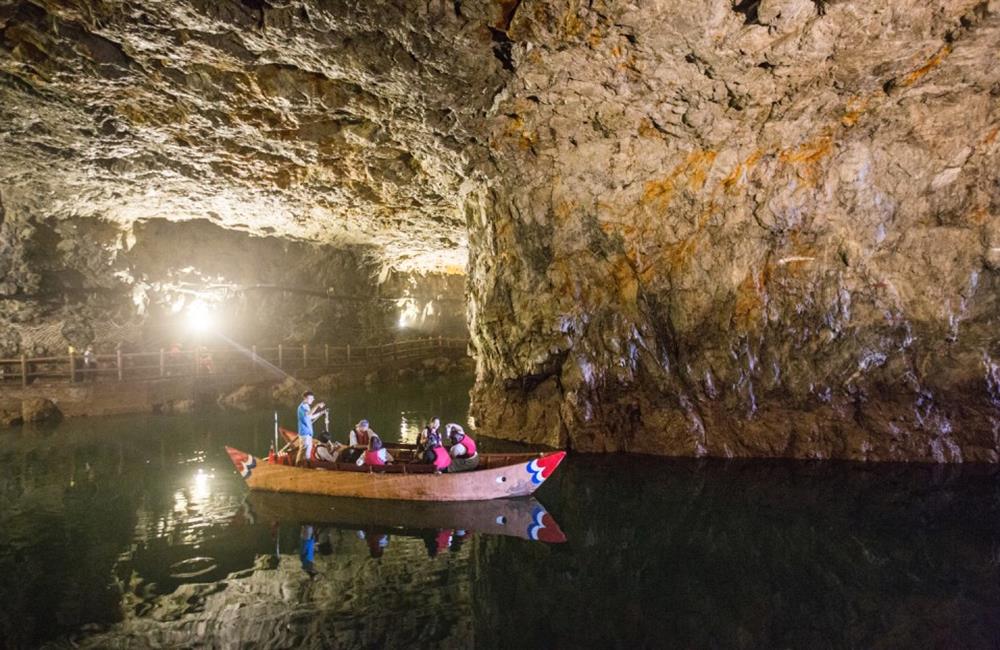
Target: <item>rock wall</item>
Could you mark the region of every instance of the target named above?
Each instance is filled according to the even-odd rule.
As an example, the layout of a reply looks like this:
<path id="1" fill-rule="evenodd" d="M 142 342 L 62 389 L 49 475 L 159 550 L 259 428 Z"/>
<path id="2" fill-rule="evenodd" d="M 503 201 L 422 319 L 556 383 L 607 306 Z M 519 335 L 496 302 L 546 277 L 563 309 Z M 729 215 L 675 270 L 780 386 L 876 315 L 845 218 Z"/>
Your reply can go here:
<path id="1" fill-rule="evenodd" d="M 526 1 L 514 4 L 498 28 L 509 40 L 513 77 L 497 101 L 490 142 L 500 181 L 470 199 L 470 322 L 479 368 L 473 410 L 484 431 L 581 450 L 690 455 L 997 462 L 1000 449 L 1000 187 L 1000 69 L 995 64 L 1000 37 L 1000 3 L 955 1 L 878 3 L 790 0 L 616 4 Z"/>

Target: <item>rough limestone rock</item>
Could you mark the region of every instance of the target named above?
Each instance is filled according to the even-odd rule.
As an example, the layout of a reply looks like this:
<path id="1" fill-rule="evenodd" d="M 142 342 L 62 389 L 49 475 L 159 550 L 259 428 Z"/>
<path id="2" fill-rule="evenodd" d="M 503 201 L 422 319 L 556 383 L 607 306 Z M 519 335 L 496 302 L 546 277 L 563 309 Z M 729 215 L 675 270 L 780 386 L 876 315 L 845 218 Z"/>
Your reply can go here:
<path id="1" fill-rule="evenodd" d="M 1000 446 L 1000 277 L 996 261 L 1000 242 L 1000 65 L 1000 2 L 895 0 L 887 3 L 792 0 L 730 3 L 680 0 L 668 3 L 520 2 L 505 28 L 515 74 L 496 100 L 490 150 L 502 180 L 469 202 L 471 327 L 479 372 L 473 413 L 488 432 L 584 450 L 691 455 L 997 462 Z"/>
<path id="2" fill-rule="evenodd" d="M 51 422 L 60 420 L 62 415 L 57 405 L 50 400 L 42 398 L 30 398 L 22 401 L 21 406 L 21 421 L 27 423 Z"/>
<path id="3" fill-rule="evenodd" d="M 251 384 L 242 386 L 228 394 L 224 395 L 219 398 L 218 403 L 221 407 L 241 410 L 248 410 L 260 407 L 265 401 L 269 401 L 271 395 L 264 386 Z"/>
<path id="4" fill-rule="evenodd" d="M 120 325 L 145 301 L 168 304 L 156 287 L 204 291 L 223 270 L 150 270 L 124 254 L 150 224 L 204 219 L 217 228 L 348 252 L 380 279 L 416 271 L 467 271 L 467 313 L 477 365 L 474 416 L 492 434 L 588 450 L 693 455 L 997 462 L 1000 449 L 1000 186 L 996 170 L 1000 155 L 999 0 L 654 0 L 362 1 L 108 3 L 9 0 L 0 6 L 0 291 L 3 307 L 0 345 L 19 350 L 88 338 L 106 330 L 76 305 L 91 305 Z M 305 298 L 285 314 L 304 327 L 316 317 Z"/>
<path id="5" fill-rule="evenodd" d="M 196 406 L 195 401 L 190 399 L 180 399 L 178 400 L 170 400 L 160 403 L 154 404 L 152 408 L 154 413 L 163 415 L 182 414 L 190 413 L 194 411 Z"/>
<path id="6" fill-rule="evenodd" d="M 293 377 L 288 377 L 273 387 L 271 394 L 272 400 L 277 403 L 296 404 L 302 399 L 302 394 L 306 389 Z"/>
<path id="7" fill-rule="evenodd" d="M 0 427 L 9 427 L 18 425 L 23 423 L 22 406 L 21 402 L 15 399 L 9 399 L 0 401 Z"/>
<path id="8" fill-rule="evenodd" d="M 336 374 L 326 374 L 309 381 L 310 385 L 313 390 L 326 395 L 337 389 L 343 382 L 342 378 Z"/>

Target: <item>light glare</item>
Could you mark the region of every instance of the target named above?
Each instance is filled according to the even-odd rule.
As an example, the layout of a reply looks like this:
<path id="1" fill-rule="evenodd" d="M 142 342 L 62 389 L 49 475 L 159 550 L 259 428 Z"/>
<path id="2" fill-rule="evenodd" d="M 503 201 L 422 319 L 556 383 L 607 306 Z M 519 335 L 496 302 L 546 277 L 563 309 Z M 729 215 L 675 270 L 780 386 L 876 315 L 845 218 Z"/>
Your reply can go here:
<path id="1" fill-rule="evenodd" d="M 208 305 L 200 299 L 197 299 L 188 306 L 186 315 L 188 328 L 196 332 L 205 332 L 211 330 L 214 325 L 214 319 Z"/>

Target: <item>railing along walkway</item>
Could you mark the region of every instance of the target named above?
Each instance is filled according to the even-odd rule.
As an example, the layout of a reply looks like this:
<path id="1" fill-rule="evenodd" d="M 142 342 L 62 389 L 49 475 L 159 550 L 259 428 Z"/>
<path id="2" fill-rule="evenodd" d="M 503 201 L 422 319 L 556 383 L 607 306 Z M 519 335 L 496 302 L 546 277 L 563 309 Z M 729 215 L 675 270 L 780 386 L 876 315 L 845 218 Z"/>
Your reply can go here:
<path id="1" fill-rule="evenodd" d="M 87 366 L 81 353 L 73 353 L 61 356 L 35 357 L 22 356 L 15 359 L 0 359 L 0 384 L 20 383 L 24 388 L 37 379 L 74 382 L 87 381 L 118 381 L 152 379 L 168 377 L 192 377 L 226 375 L 309 369 L 334 370 L 378 366 L 387 362 L 409 361 L 436 356 L 447 351 L 466 348 L 468 339 L 438 337 L 396 341 L 380 345 L 352 346 L 309 345 L 264 347 L 255 346 L 242 350 L 231 346 L 224 348 L 160 349 L 154 352 L 123 352 L 120 348 L 113 354 L 95 354 L 91 365 Z"/>

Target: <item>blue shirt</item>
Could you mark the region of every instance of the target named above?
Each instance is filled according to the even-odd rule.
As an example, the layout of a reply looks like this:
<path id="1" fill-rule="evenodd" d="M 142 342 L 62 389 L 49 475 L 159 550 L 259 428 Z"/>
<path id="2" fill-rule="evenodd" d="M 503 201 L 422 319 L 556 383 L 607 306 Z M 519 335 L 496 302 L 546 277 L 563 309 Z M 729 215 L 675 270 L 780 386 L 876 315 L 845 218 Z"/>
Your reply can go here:
<path id="1" fill-rule="evenodd" d="M 312 420 L 310 413 L 310 406 L 303 401 L 298 408 L 298 434 L 301 436 L 313 436 Z"/>

